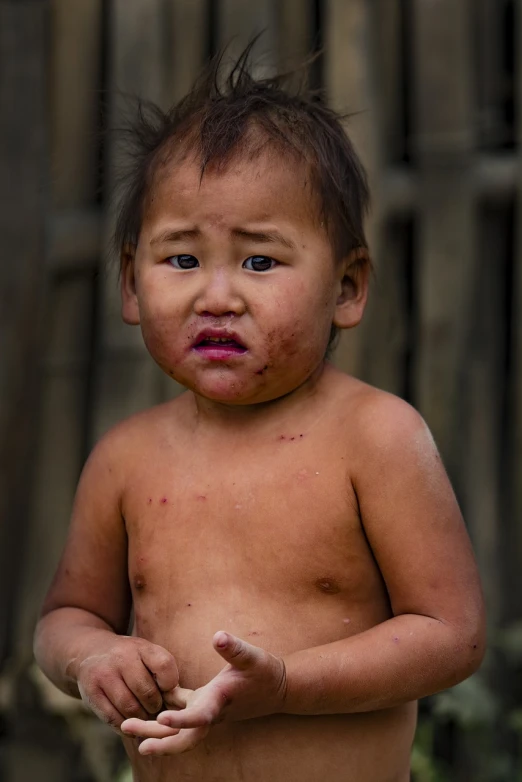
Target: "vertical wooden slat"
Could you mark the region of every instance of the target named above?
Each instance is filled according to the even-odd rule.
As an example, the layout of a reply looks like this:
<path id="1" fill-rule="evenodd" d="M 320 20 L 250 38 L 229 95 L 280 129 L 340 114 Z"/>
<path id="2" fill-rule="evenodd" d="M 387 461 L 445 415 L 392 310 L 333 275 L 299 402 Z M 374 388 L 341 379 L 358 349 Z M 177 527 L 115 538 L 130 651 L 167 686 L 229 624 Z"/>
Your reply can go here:
<path id="1" fill-rule="evenodd" d="M 121 321 L 119 292 L 117 282 L 116 263 L 110 264 L 103 278 L 103 291 L 101 311 L 101 343 L 99 347 L 100 356 L 97 368 L 97 384 L 92 438 L 95 440 L 114 423 L 161 400 L 163 395 L 161 373 L 147 353 L 139 329 L 127 326 Z M 164 34 L 164 5 L 162 0 L 114 0 L 111 4 L 109 44 L 111 54 L 109 86 L 112 99 L 110 119 L 111 128 L 120 128 L 129 112 L 129 105 L 124 94 L 146 98 L 162 105 L 165 96 L 164 47 L 168 42 Z M 118 141 L 116 137 L 111 139 L 107 153 L 108 168 L 107 179 L 109 190 L 113 191 L 116 174 L 121 161 L 118 155 Z M 106 234 L 108 246 L 114 223 L 113 216 L 109 213 L 107 217 Z"/>
<path id="2" fill-rule="evenodd" d="M 336 364 L 344 370 L 388 390 L 400 393 L 403 387 L 403 356 L 405 349 L 405 292 L 402 284 L 404 259 L 399 243 L 387 244 L 379 188 L 384 164 L 389 154 L 387 143 L 398 126 L 397 97 L 400 89 L 399 4 L 396 0 L 385 0 L 372 4 L 359 0 L 348 4 L 340 0 L 329 0 L 325 8 L 326 91 L 332 106 L 342 113 L 354 113 L 346 122 L 346 129 L 368 172 L 372 198 L 372 209 L 367 228 L 370 249 L 377 273 L 377 283 L 372 283 L 367 311 L 362 324 L 352 331 L 343 333 L 335 358 Z"/>
<path id="3" fill-rule="evenodd" d="M 31 680 L 32 636 L 38 612 L 64 543 L 73 496 L 84 453 L 85 423 L 89 378 L 94 289 L 92 271 L 49 276 L 47 317 L 45 325 L 46 346 L 41 363 L 43 370 L 39 424 L 34 433 L 35 479 L 31 492 L 30 521 L 23 558 L 20 562 L 12 645 L 15 651 L 10 669 L 11 677 L 18 673 L 16 693 L 35 688 Z M 55 219 L 66 220 L 95 204 L 98 173 L 98 120 L 100 87 L 102 0 L 52 0 L 50 24 L 46 31 L 50 37 L 50 89 L 45 91 L 49 107 L 51 164 L 53 173 L 50 196 Z M 76 742 L 58 719 L 38 707 L 39 697 L 35 695 L 30 707 L 27 701 L 25 713 L 17 708 L 17 697 L 11 705 L 15 739 L 9 749 L 9 782 L 15 782 L 36 776 L 63 782 L 71 778 L 72 767 L 78 765 Z M 90 268 L 95 269 L 98 258 L 90 257 Z M 35 734 L 42 739 L 35 743 Z"/>
<path id="4" fill-rule="evenodd" d="M 66 536 L 73 497 L 83 458 L 85 417 L 87 406 L 88 374 L 90 366 L 90 354 L 93 282 L 81 277 L 54 281 L 49 296 L 48 348 L 45 352 L 40 424 L 35 450 L 37 458 L 36 480 L 32 495 L 31 526 L 26 545 L 17 611 L 16 640 L 18 662 L 26 661 L 31 654 L 31 638 L 41 601 L 56 567 Z"/>
<path id="5" fill-rule="evenodd" d="M 414 82 L 411 150 L 417 163 L 420 192 L 414 277 L 417 314 L 416 352 L 414 358 L 414 386 L 415 402 L 431 428 L 464 510 L 472 537 L 479 520 L 466 513 L 466 488 L 470 483 L 467 453 L 470 442 L 477 444 L 482 436 L 470 415 L 470 355 L 476 271 L 475 203 L 472 179 L 474 142 L 472 104 L 473 88 L 472 75 L 471 0 L 439 0 L 435 3 L 414 0 L 412 33 Z M 454 739 L 452 772 L 455 782 L 467 779 L 465 768 L 468 752 L 463 737 Z"/>
<path id="6" fill-rule="evenodd" d="M 474 546 L 484 587 L 489 625 L 497 629 L 503 613 L 502 552 L 502 521 L 504 510 L 502 465 L 504 454 L 503 422 L 505 391 L 505 350 L 506 326 L 504 309 L 506 260 L 509 250 L 510 235 L 508 210 L 497 209 L 479 213 L 476 274 L 473 283 L 475 298 L 474 306 L 473 335 L 466 359 L 468 376 L 466 384 L 466 396 L 469 406 L 469 434 L 467 441 L 463 490 L 466 513 L 472 531 Z"/>
<path id="7" fill-rule="evenodd" d="M 52 194 L 55 208 L 75 209 L 95 200 L 98 181 L 98 119 L 100 104 L 100 81 L 102 26 L 102 0 L 52 0 L 52 58 L 51 62 L 53 87 L 50 106 L 51 132 Z"/>
<path id="8" fill-rule="evenodd" d="M 349 4 L 342 0 L 328 0 L 324 8 L 325 85 L 327 97 L 333 108 L 343 114 L 354 113 L 346 123 L 346 129 L 369 174 L 372 189 L 376 178 L 378 148 L 374 118 L 375 99 L 374 86 L 370 69 L 371 33 L 370 7 L 365 0 L 355 0 Z M 356 329 L 343 333 L 334 360 L 338 366 L 351 374 L 360 376 L 366 321 Z M 368 236 L 373 248 L 376 234 L 374 221 L 368 226 Z"/>
<path id="9" fill-rule="evenodd" d="M 30 490 L 33 476 L 35 439 L 41 375 L 40 360 L 43 344 L 43 321 L 46 303 L 45 266 L 45 220 L 49 202 L 47 160 L 48 134 L 45 98 L 48 90 L 48 39 L 49 3 L 45 0 L 0 0 L 0 170 L 2 255 L 0 267 L 0 487 L 0 666 L 5 673 L 6 658 L 13 652 L 10 631 L 15 619 L 15 597 L 28 520 Z M 0 777 L 14 780 L 18 761 L 28 754 L 16 720 L 16 703 L 3 716 L 9 728 L 9 741 L 4 741 L 0 761 Z M 57 763 L 46 763 L 42 758 L 38 769 L 43 776 L 58 772 Z"/>
<path id="10" fill-rule="evenodd" d="M 266 75 L 271 72 L 274 62 L 276 50 L 276 20 L 277 16 L 276 5 L 272 0 L 258 0 L 254 3 L 246 3 L 242 0 L 218 0 L 218 6 L 217 27 L 218 33 L 217 39 L 219 48 L 227 46 L 227 58 L 233 59 L 238 56 L 253 36 L 263 32 L 262 37 L 257 46 L 255 52 L 256 67 L 255 71 L 258 76 Z"/>
<path id="11" fill-rule="evenodd" d="M 280 0 L 276 7 L 276 31 L 278 50 L 278 60 L 283 68 L 292 67 L 310 53 L 313 43 L 313 15 L 314 9 L 312 0 Z"/>
<path id="12" fill-rule="evenodd" d="M 184 96 L 189 90 L 204 64 L 207 53 L 206 48 L 209 22 L 208 15 L 207 0 L 167 0 L 167 27 L 169 42 L 166 54 L 165 92 L 167 105 L 170 105 Z"/>
<path id="13" fill-rule="evenodd" d="M 473 143 L 471 105 L 472 96 L 470 3 L 466 0 L 440 0 L 435 3 L 417 0 L 413 3 L 414 89 L 413 144 L 419 169 L 421 215 L 418 230 L 418 264 L 415 270 L 418 306 L 418 346 L 415 383 L 416 402 L 431 428 L 457 488 L 462 479 L 463 429 L 466 417 L 463 375 L 468 348 L 474 269 L 475 238 L 474 233 L 474 202 L 471 179 L 472 147 Z"/>
<path id="14" fill-rule="evenodd" d="M 31 635 L 42 596 L 51 577 L 64 542 L 71 505 L 84 450 L 84 423 L 91 342 L 91 321 L 94 287 L 89 275 L 58 277 L 49 281 L 49 348 L 46 354 L 42 390 L 42 408 L 38 438 L 36 478 L 32 501 L 31 521 L 18 599 L 16 641 L 18 661 L 26 660 L 31 651 Z M 88 207 L 96 197 L 96 172 L 98 107 L 100 78 L 101 2 L 89 0 L 53 0 L 51 33 L 53 42 L 51 63 L 52 87 L 50 93 L 52 110 L 51 143 L 53 177 L 51 195 L 56 208 Z"/>
<path id="15" fill-rule="evenodd" d="M 516 245 L 513 266 L 511 342 L 511 354 L 510 359 L 511 371 L 510 384 L 509 427 L 510 441 L 509 454 L 511 459 L 510 470 L 510 506 L 508 510 L 512 523 L 509 528 L 509 534 L 511 555 L 507 601 L 507 607 L 510 618 L 522 619 L 522 592 L 519 584 L 522 555 L 522 373 L 522 199 L 520 195 L 522 188 L 522 60 L 520 53 L 522 49 L 522 0 L 516 0 L 516 14 L 515 51 L 519 53 L 516 65 L 517 69 L 515 82 L 517 86 L 516 99 L 516 132 L 518 144 L 518 193 L 516 214 Z"/>
<path id="16" fill-rule="evenodd" d="M 47 153 L 47 115 L 45 102 L 48 86 L 48 45 L 47 30 L 49 7 L 47 0 L 27 0 L 23 4 L 12 0 L 1 0 L 0 5 L 0 185 L 2 193 L 0 216 L 0 233 L 2 237 L 2 261 L 0 265 L 0 354 L 2 358 L 0 372 L 0 592 L 0 663 L 8 651 L 8 634 L 27 519 L 29 490 L 33 465 L 34 437 L 40 380 L 39 359 L 42 347 L 42 318 L 46 301 L 45 295 L 44 262 L 45 253 L 44 230 L 48 198 Z"/>
<path id="17" fill-rule="evenodd" d="M 385 169 L 400 156 L 404 144 L 402 122 L 404 85 L 402 81 L 402 50 L 404 46 L 401 35 L 401 4 L 399 0 L 379 0 L 370 6 L 371 12 L 369 23 L 369 70 L 374 92 L 374 103 L 368 112 L 367 120 L 372 126 L 375 148 L 373 159 L 370 163 L 370 182 L 372 189 L 372 211 L 370 223 L 370 247 L 376 270 L 376 278 L 372 280 L 367 310 L 362 326 L 358 372 L 363 379 L 380 388 L 402 395 L 406 388 L 405 373 L 409 318 L 407 296 L 407 271 L 408 227 L 404 224 L 390 223 L 382 207 L 382 185 Z"/>
<path id="18" fill-rule="evenodd" d="M 476 0 L 475 16 L 477 36 L 476 59 L 477 69 L 478 125 L 479 141 L 481 146 L 498 147 L 511 140 L 504 114 L 504 106 L 509 86 L 503 65 L 506 44 L 504 30 L 505 0 Z"/>

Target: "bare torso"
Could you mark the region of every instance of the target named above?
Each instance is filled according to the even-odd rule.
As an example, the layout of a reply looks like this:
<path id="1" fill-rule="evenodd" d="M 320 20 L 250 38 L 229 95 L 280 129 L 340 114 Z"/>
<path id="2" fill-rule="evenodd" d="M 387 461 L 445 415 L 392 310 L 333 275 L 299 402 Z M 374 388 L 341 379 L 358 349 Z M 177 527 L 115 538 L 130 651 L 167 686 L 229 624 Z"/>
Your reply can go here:
<path id="1" fill-rule="evenodd" d="M 350 424 L 364 386 L 344 378 L 340 388 L 333 379 L 331 392 L 322 397 L 320 410 L 309 405 L 304 415 L 273 421 L 253 443 L 246 434 L 231 442 L 203 438 L 198 431 L 172 422 L 186 420 L 187 397 L 156 411 L 148 421 L 148 438 L 142 438 L 138 457 L 131 465 L 123 507 L 129 542 L 129 576 L 134 602 L 134 633 L 172 651 L 179 665 L 181 686 L 195 688 L 204 684 L 224 666 L 210 643 L 214 632 L 223 629 L 279 655 L 341 639 L 378 624 L 391 615 L 386 589 L 361 527 L 356 496 L 349 477 L 354 444 Z M 361 714 L 306 717 L 283 715 L 213 726 L 207 739 L 193 751 L 167 758 L 140 757 L 135 740 L 124 740 L 133 765 L 136 782 L 174 782 L 178 780 L 248 782 L 408 782 L 409 757 L 416 721 L 415 703 L 391 709 Z"/>

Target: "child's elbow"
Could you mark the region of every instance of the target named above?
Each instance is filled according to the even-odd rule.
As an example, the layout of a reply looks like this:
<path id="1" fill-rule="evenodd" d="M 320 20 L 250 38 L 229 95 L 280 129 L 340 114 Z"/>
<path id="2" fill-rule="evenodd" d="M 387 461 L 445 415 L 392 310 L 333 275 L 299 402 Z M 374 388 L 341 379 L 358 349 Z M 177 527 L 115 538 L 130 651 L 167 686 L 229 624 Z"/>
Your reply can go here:
<path id="1" fill-rule="evenodd" d="M 458 660 L 457 669 L 458 681 L 462 681 L 476 672 L 480 667 L 483 661 L 487 647 L 486 624 L 485 618 L 482 611 L 473 621 L 468 621 L 461 627 L 457 633 L 456 649 L 457 653 L 456 656 Z"/>

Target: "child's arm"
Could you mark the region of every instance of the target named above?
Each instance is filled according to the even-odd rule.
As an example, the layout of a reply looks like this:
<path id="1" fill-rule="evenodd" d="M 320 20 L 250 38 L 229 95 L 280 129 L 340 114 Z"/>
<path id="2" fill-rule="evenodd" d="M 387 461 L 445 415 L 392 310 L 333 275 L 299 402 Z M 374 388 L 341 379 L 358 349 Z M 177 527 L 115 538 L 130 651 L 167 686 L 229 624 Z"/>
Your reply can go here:
<path id="1" fill-rule="evenodd" d="M 370 711 L 423 697 L 454 685 L 477 670 L 485 652 L 485 618 L 479 578 L 471 547 L 454 494 L 429 431 L 419 415 L 410 407 L 394 397 L 384 396 L 377 405 L 363 413 L 362 429 L 365 433 L 358 444 L 358 462 L 353 476 L 363 527 L 387 587 L 393 614 L 391 619 L 364 632 L 341 641 L 290 655 L 286 658 L 287 686 L 284 711 L 301 714 Z"/>
<path id="2" fill-rule="evenodd" d="M 131 734 L 149 737 L 140 747 L 140 752 L 175 753 L 190 739 L 190 731 L 182 731 L 179 736 L 163 738 L 165 728 L 196 728 L 221 719 L 241 719 L 277 712 L 310 715 L 361 712 L 390 707 L 423 697 L 456 684 L 478 669 L 485 649 L 485 623 L 481 590 L 472 551 L 457 504 L 429 431 L 415 410 L 394 397 L 385 396 L 370 410 L 361 412 L 362 436 L 354 445 L 358 455 L 353 478 L 364 529 L 388 590 L 393 617 L 367 631 L 333 643 L 289 654 L 282 660 L 229 635 L 225 650 L 217 647 L 220 634 L 214 638 L 215 649 L 231 664 L 191 697 L 185 710 L 160 714 L 157 723 L 140 724 L 133 720 L 122 727 Z"/>
<path id="3" fill-rule="evenodd" d="M 35 656 L 43 671 L 64 692 L 83 699 L 101 719 L 117 728 L 125 717 L 136 716 L 144 717 L 158 712 L 162 706 L 164 693 L 173 689 L 179 683 L 175 659 L 164 649 L 141 639 L 121 636 L 128 628 L 131 602 L 127 571 L 127 537 L 120 507 L 123 483 L 118 455 L 122 446 L 119 435 L 110 434 L 97 445 L 85 466 L 78 488 L 66 547 L 53 582 L 45 600 L 35 636 Z"/>

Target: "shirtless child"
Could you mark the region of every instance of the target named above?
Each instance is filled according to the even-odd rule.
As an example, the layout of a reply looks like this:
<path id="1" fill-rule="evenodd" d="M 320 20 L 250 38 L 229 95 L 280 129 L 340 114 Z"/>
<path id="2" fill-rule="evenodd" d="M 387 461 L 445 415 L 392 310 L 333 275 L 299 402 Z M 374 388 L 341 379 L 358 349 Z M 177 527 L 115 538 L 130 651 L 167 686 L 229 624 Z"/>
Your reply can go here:
<path id="1" fill-rule="evenodd" d="M 369 198 L 364 173 L 337 117 L 320 103 L 287 93 L 277 82 L 254 82 L 242 57 L 225 88 L 217 88 L 212 70 L 174 112 L 158 120 L 158 128 L 139 126 L 141 153 L 121 208 L 117 236 L 121 252 L 121 290 L 124 321 L 140 325 L 147 348 L 160 367 L 188 389 L 179 398 L 132 417 L 112 429 L 94 448 L 79 483 L 68 541 L 36 632 L 36 656 L 44 672 L 64 691 L 82 698 L 100 718 L 122 732 L 136 782 L 265 782 L 407 782 L 417 699 L 456 684 L 476 670 L 484 653 L 484 616 L 476 565 L 457 504 L 427 426 L 408 404 L 335 369 L 325 358 L 335 329 L 354 328 L 364 315 L 370 264 L 362 223 Z"/>

